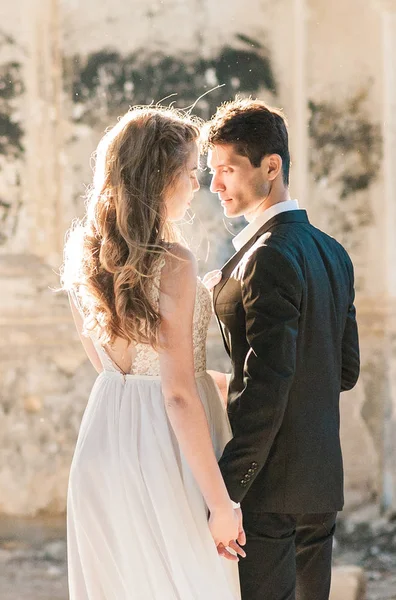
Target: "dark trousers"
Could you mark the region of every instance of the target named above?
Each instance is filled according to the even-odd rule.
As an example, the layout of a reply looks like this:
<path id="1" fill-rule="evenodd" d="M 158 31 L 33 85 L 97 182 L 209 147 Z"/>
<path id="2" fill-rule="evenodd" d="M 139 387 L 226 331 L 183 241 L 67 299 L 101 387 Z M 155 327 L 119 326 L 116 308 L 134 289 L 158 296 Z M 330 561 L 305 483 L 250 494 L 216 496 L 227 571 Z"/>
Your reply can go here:
<path id="1" fill-rule="evenodd" d="M 296 515 L 291 514 L 257 513 L 244 513 L 244 523 L 247 539 L 245 549 L 247 557 L 239 560 L 239 568 L 242 596 L 242 600 L 328 600 L 329 596 L 331 576 L 332 545 L 337 513 Z"/>

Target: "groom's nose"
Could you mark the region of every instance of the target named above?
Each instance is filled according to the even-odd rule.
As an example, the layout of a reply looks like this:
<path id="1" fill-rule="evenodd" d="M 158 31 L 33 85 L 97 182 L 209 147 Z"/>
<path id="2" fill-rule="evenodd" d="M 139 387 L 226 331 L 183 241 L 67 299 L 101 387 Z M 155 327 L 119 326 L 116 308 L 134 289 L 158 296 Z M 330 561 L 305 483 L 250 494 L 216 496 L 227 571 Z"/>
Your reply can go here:
<path id="1" fill-rule="evenodd" d="M 212 177 L 211 183 L 210 186 L 210 191 L 213 193 L 217 193 L 220 191 L 224 191 L 225 187 L 222 181 L 221 180 L 220 174 L 215 173 Z"/>

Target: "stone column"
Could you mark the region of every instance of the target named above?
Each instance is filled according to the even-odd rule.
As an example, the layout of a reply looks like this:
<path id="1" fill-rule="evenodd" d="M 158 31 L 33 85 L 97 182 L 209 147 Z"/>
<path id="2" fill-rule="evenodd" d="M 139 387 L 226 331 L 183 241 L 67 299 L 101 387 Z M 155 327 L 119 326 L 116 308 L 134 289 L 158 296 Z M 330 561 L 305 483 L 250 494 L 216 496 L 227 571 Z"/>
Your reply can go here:
<path id="1" fill-rule="evenodd" d="M 59 14 L 59 0 L 29 0 L 25 5 L 25 19 L 30 22 L 29 52 L 25 70 L 26 104 L 25 142 L 26 150 L 26 179 L 24 203 L 26 207 L 28 236 L 26 240 L 26 251 L 36 255 L 53 266 L 58 267 L 60 262 L 65 225 L 62 212 L 63 159 L 64 146 L 63 125 L 65 121 L 65 115 L 62 109 L 62 65 Z"/>
<path id="2" fill-rule="evenodd" d="M 22 178 L 23 217 L 18 225 L 18 244 L 10 243 L 8 253 L 0 252 L 0 378 L 2 385 L 0 400 L 0 513 L 11 515 L 34 515 L 45 511 L 55 513 L 64 512 L 68 474 L 77 432 L 93 375 L 78 341 L 65 294 L 56 294 L 52 290 L 60 285 L 56 272 L 60 265 L 67 207 L 63 157 L 64 137 L 67 115 L 63 107 L 62 76 L 58 7 L 61 0 L 15 0 L 15 19 L 20 19 L 19 43 L 24 48 L 23 77 L 25 91 L 21 105 L 24 152 Z"/>
<path id="3" fill-rule="evenodd" d="M 386 287 L 388 299 L 386 321 L 386 355 L 388 359 L 388 392 L 386 401 L 384 425 L 384 465 L 382 503 L 385 510 L 396 512 L 396 335 L 396 237 L 395 233 L 396 223 L 396 66 L 395 58 L 396 54 L 396 0 L 375 0 L 375 5 L 381 12 L 383 35 L 383 71 L 384 93 L 383 120 L 384 154 L 384 183 L 385 195 L 384 202 L 385 220 L 385 228 L 383 240 L 383 252 L 386 268 Z"/>
<path id="4" fill-rule="evenodd" d="M 302 206 L 308 208 L 308 106 L 306 73 L 307 59 L 306 51 L 307 37 L 307 11 L 306 0 L 293 0 L 293 24 L 294 36 L 293 59 L 292 66 L 294 98 L 293 123 L 293 129 L 291 133 L 291 143 L 293 168 L 292 187 L 292 195 L 300 200 Z"/>

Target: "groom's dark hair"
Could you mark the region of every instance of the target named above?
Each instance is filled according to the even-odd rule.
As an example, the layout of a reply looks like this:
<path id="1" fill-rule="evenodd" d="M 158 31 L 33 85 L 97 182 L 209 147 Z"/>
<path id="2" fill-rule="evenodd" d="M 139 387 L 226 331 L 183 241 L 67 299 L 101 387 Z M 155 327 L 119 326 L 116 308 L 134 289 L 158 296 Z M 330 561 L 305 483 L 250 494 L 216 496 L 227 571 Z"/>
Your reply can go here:
<path id="1" fill-rule="evenodd" d="M 204 128 L 203 133 L 204 146 L 208 148 L 216 144 L 233 144 L 237 153 L 248 158 L 254 167 L 259 167 L 263 158 L 271 154 L 278 154 L 282 159 L 282 171 L 284 184 L 289 185 L 290 155 L 288 145 L 288 139 L 287 122 L 281 110 L 271 107 L 262 100 L 242 99 L 238 99 L 223 104 L 218 108 L 216 113 Z"/>

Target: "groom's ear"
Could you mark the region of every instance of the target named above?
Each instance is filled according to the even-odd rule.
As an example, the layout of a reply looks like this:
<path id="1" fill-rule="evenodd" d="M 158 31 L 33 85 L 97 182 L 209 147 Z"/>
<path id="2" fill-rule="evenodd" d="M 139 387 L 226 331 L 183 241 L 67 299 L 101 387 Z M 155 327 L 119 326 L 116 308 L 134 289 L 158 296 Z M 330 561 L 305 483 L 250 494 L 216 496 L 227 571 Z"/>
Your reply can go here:
<path id="1" fill-rule="evenodd" d="M 262 161 L 262 168 L 264 168 L 265 174 L 269 181 L 274 181 L 282 171 L 282 166 L 283 162 L 281 156 L 278 154 L 271 154 L 264 157 Z"/>

